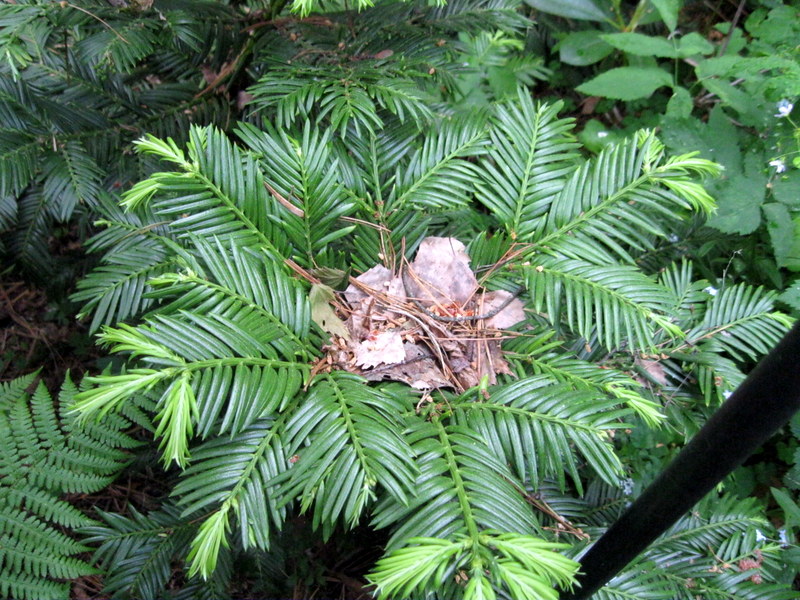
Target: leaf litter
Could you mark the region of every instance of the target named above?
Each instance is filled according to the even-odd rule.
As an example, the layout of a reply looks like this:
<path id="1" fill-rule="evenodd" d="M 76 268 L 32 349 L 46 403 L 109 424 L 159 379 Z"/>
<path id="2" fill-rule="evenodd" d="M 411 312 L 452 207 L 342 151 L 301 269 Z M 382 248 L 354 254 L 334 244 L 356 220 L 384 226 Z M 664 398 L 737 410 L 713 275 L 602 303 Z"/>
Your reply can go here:
<path id="1" fill-rule="evenodd" d="M 357 277 L 352 278 L 342 298 L 335 297 L 332 289 L 320 282 L 314 283 L 310 297 L 315 321 L 331 335 L 331 342 L 323 348 L 325 354 L 315 367 L 315 371 L 342 369 L 359 375 L 371 381 L 395 380 L 424 391 L 447 386 L 460 392 L 483 383 L 495 384 L 497 374 L 513 374 L 501 354 L 500 343 L 508 334 L 502 331 L 525 319 L 523 303 L 508 291 L 485 291 L 470 267 L 470 260 L 463 243 L 452 237 L 429 237 L 422 240 L 413 263 L 404 262 L 396 273 L 379 263 Z"/>

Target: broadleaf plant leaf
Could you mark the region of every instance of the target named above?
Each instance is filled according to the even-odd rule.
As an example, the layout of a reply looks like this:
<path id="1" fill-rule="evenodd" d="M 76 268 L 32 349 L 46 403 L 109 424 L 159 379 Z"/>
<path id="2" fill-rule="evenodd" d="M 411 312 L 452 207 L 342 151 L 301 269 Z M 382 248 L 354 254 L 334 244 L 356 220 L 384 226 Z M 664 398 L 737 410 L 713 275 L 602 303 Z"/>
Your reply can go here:
<path id="1" fill-rule="evenodd" d="M 598 3 L 591 0 L 526 0 L 526 3 L 534 8 L 546 13 L 552 14 L 571 19 L 595 21 L 605 21 L 611 19 L 611 14 L 602 8 L 602 3 Z"/>
<path id="2" fill-rule="evenodd" d="M 609 70 L 578 86 L 576 90 L 586 95 L 603 97 L 627 101 L 641 99 L 650 97 L 658 88 L 672 85 L 672 78 L 667 72 L 657 67 L 620 67 Z"/>

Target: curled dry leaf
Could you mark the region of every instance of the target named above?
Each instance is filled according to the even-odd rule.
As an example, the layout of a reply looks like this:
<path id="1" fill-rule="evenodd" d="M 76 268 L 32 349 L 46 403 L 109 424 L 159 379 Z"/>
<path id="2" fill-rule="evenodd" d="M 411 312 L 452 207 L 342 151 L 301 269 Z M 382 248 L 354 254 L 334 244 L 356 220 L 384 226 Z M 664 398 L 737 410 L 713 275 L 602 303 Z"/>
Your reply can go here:
<path id="1" fill-rule="evenodd" d="M 472 298 L 478 287 L 478 281 L 469 266 L 470 260 L 463 243 L 454 238 L 428 237 L 421 242 L 415 260 L 411 263 L 409 276 L 405 280 L 407 292 L 426 306 L 437 304 L 457 304 L 461 307 Z"/>
<path id="2" fill-rule="evenodd" d="M 634 360 L 634 364 L 640 368 L 656 383 L 660 386 L 665 386 L 669 383 L 664 368 L 658 360 L 653 360 L 640 357 L 636 357 Z"/>
<path id="3" fill-rule="evenodd" d="M 339 306 L 340 316 L 327 304 L 339 323 L 332 321 L 330 314 L 320 312 L 317 304 L 323 292 L 317 291 L 317 302 L 312 301 L 327 328 L 344 339 L 327 347 L 326 368 L 339 368 L 359 374 L 372 381 L 389 380 L 400 381 L 421 390 L 448 387 L 461 391 L 477 385 L 485 376 L 489 383 L 495 383 L 497 373 L 512 374 L 501 353 L 502 330 L 526 319 L 522 302 L 505 291 L 483 292 L 469 265 L 470 261 L 464 245 L 454 238 L 429 237 L 422 241 L 414 261 L 395 274 L 383 265 L 376 265 L 356 278 L 350 278 L 351 285 L 343 293 L 346 304 Z M 340 325 L 349 335 L 341 335 Z"/>

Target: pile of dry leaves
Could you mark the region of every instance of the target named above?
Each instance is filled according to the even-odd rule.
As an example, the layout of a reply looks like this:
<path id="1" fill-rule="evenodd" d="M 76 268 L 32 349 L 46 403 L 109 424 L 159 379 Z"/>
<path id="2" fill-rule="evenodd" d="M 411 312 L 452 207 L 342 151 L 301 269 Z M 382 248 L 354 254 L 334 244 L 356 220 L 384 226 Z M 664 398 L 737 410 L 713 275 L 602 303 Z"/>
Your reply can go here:
<path id="1" fill-rule="evenodd" d="M 351 279 L 342 301 L 328 288 L 316 283 L 311 292 L 312 311 L 315 321 L 331 334 L 331 343 L 325 347 L 326 354 L 315 367 L 315 371 L 339 369 L 355 373 L 373 381 L 386 380 L 400 381 L 420 390 L 449 387 L 461 392 L 484 381 L 494 384 L 498 373 L 511 373 L 500 351 L 503 330 L 525 319 L 523 304 L 511 293 L 504 291 L 484 292 L 469 265 L 470 260 L 462 243 L 454 238 L 429 237 L 423 240 L 413 262 L 403 264 L 395 274 L 380 263 L 358 277 Z"/>

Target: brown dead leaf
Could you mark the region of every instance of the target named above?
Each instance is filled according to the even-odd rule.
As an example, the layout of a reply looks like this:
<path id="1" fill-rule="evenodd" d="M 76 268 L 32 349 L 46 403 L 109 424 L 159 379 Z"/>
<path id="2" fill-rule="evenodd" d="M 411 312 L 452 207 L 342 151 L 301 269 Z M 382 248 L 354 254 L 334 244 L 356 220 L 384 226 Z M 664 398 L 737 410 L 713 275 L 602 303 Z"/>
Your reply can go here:
<path id="1" fill-rule="evenodd" d="M 368 287 L 379 292 L 392 296 L 400 302 L 405 302 L 406 298 L 405 289 L 401 278 L 393 276 L 392 272 L 383 265 L 378 264 L 354 279 Z M 357 309 L 360 300 L 370 297 L 368 293 L 351 284 L 345 291 L 344 294 L 347 301 L 353 309 Z"/>
<path id="2" fill-rule="evenodd" d="M 304 211 L 285 198 L 270 185 L 265 180 L 264 185 L 265 187 L 275 199 L 277 201 L 294 215 L 302 218 L 306 217 Z"/>
<path id="3" fill-rule="evenodd" d="M 519 299 L 514 299 L 498 313 L 492 317 L 486 320 L 485 327 L 491 329 L 506 329 L 516 324 L 525 320 L 524 305 Z M 483 302 L 480 310 L 482 314 L 486 314 L 499 307 L 511 297 L 512 293 L 502 290 L 490 292 L 483 295 Z"/>
<path id="4" fill-rule="evenodd" d="M 470 258 L 466 253 L 464 244 L 454 238 L 429 237 L 422 241 L 416 255 L 415 260 L 411 263 L 409 276 L 406 280 L 407 292 L 425 305 L 457 303 L 460 307 L 470 300 L 478 287 L 478 282 L 469 266 Z"/>
<path id="5" fill-rule="evenodd" d="M 374 336 L 370 336 L 359 344 L 356 349 L 355 356 L 357 366 L 367 369 L 375 367 L 382 364 L 389 365 L 398 363 L 405 360 L 405 352 L 403 342 L 401 336 L 397 331 L 390 330 L 381 332 Z"/>
<path id="6" fill-rule="evenodd" d="M 659 361 L 655 360 L 645 359 L 640 357 L 636 357 L 633 362 L 648 374 L 652 380 L 661 386 L 667 385 L 668 381 L 664 368 Z"/>
<path id="7" fill-rule="evenodd" d="M 381 367 L 363 372 L 362 376 L 371 381 L 391 380 L 405 383 L 416 389 L 425 390 L 452 386 L 452 384 L 444 375 L 431 354 L 419 346 L 408 342 L 404 344 L 405 361 L 386 367 Z"/>
<path id="8" fill-rule="evenodd" d="M 485 378 L 491 384 L 496 383 L 497 374 L 514 375 L 501 354 L 499 331 L 526 319 L 522 302 L 503 291 L 476 294 L 480 286 L 469 265 L 470 259 L 463 244 L 456 239 L 431 237 L 422 241 L 414 261 L 402 273 L 394 273 L 380 263 L 353 279 L 344 293 L 346 307 L 339 305 L 338 323 L 349 332 L 349 340 L 336 339 L 326 348 L 328 368 L 341 368 L 358 374 L 371 381 L 398 380 L 422 391 L 449 386 L 460 392 L 478 385 Z M 321 311 L 336 305 L 332 297 L 324 296 L 324 302 L 311 302 Z M 474 316 L 491 312 L 506 304 L 504 308 L 490 318 L 482 319 Z M 330 314 L 322 314 L 323 328 L 331 326 Z M 348 338 L 334 325 L 331 331 L 343 338 Z M 331 290 L 317 284 L 315 288 Z"/>

